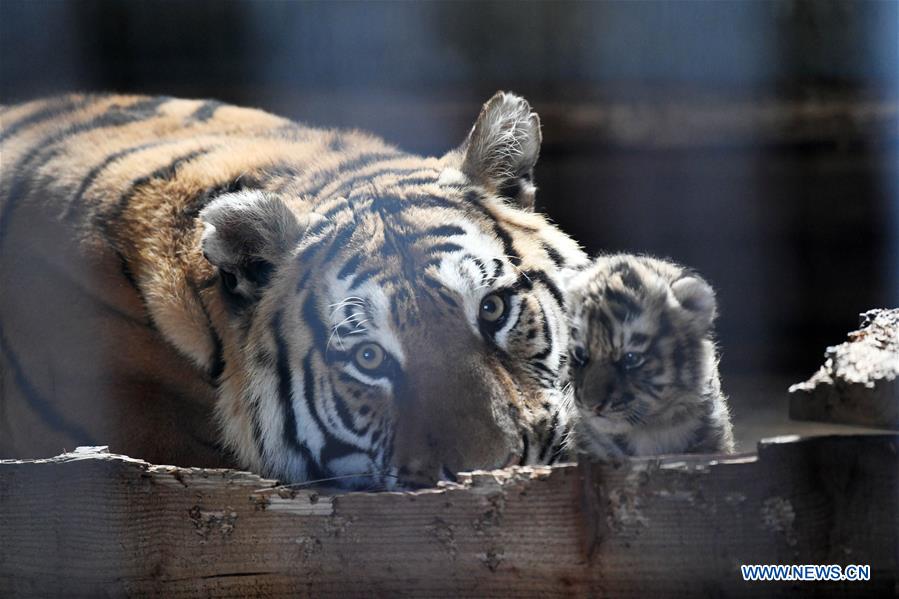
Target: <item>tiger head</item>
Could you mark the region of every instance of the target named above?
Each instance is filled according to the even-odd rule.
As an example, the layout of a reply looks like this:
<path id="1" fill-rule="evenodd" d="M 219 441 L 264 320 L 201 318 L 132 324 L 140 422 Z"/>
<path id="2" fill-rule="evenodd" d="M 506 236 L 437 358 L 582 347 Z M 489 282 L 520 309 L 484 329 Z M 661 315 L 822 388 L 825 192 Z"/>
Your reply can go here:
<path id="1" fill-rule="evenodd" d="M 641 427 L 660 428 L 702 408 L 710 384 L 717 384 L 716 354 L 712 337 L 712 324 L 716 314 L 716 302 L 713 288 L 700 277 L 674 264 L 653 258 L 628 255 L 599 257 L 591 267 L 576 275 L 565 285 L 571 313 L 571 377 L 576 405 L 588 437 L 585 444 L 589 450 L 591 432 L 599 437 L 625 435 Z"/>
<path id="2" fill-rule="evenodd" d="M 502 92 L 486 103 L 464 145 L 441 158 L 420 158 L 386 148 L 367 160 L 348 160 L 348 167 L 332 170 L 325 186 L 312 175 L 280 188 L 244 190 L 219 197 L 202 210 L 204 256 L 217 270 L 227 331 L 222 333 L 226 367 L 220 379 L 219 415 L 226 441 L 247 466 L 287 481 L 328 480 L 350 488 L 415 488 L 453 479 L 457 471 L 552 460 L 567 419 L 561 390 L 569 337 L 556 272 L 585 258 L 576 244 L 532 210 L 534 199 L 532 176 L 541 141 L 539 119 L 524 100 Z"/>

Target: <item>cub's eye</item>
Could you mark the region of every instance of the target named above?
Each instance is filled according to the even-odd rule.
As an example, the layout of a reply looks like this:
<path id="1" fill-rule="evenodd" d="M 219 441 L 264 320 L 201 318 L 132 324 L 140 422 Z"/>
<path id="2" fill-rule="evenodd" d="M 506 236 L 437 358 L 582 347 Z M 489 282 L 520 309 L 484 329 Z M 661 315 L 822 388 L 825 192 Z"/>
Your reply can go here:
<path id="1" fill-rule="evenodd" d="M 357 348 L 354 354 L 354 361 L 361 369 L 369 371 L 375 370 L 382 366 L 385 360 L 386 355 L 383 349 L 380 345 L 373 343 L 364 343 Z"/>
<path id="2" fill-rule="evenodd" d="M 635 352 L 626 352 L 621 358 L 619 363 L 626 370 L 632 370 L 641 366 L 645 360 L 644 354 Z"/>
<path id="3" fill-rule="evenodd" d="M 506 300 L 498 294 L 493 293 L 484 297 L 480 304 L 479 313 L 479 319 L 489 324 L 497 324 L 503 319 L 507 311 Z"/>
<path id="4" fill-rule="evenodd" d="M 578 345 L 579 346 L 575 346 L 572 352 L 572 362 L 574 366 L 578 368 L 582 368 L 586 366 L 589 361 L 589 355 L 586 349 L 582 346 Z"/>

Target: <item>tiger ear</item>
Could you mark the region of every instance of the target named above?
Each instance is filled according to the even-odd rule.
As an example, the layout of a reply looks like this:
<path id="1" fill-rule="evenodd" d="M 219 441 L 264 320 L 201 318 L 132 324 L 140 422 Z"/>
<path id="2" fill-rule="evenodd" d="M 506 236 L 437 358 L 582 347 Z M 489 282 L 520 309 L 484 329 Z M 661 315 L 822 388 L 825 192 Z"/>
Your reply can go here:
<path id="1" fill-rule="evenodd" d="M 461 170 L 469 179 L 506 198 L 525 209 L 533 209 L 536 189 L 533 183 L 533 170 L 538 158 L 542 137 L 539 117 L 531 108 L 527 101 L 517 95 L 499 91 L 484 105 L 478 118 L 461 149 L 463 154 Z"/>
<path id="2" fill-rule="evenodd" d="M 713 288 L 704 280 L 700 276 L 690 275 L 676 281 L 672 284 L 671 289 L 675 299 L 681 308 L 688 314 L 691 321 L 697 329 L 703 332 L 708 331 L 717 315 L 717 304 Z"/>
<path id="3" fill-rule="evenodd" d="M 205 226 L 201 242 L 204 257 L 219 269 L 225 288 L 229 293 L 248 299 L 256 298 L 260 290 L 266 286 L 275 266 L 296 245 L 306 228 L 283 201 L 276 196 L 259 191 L 243 191 L 219 196 L 201 211 L 200 217 Z"/>

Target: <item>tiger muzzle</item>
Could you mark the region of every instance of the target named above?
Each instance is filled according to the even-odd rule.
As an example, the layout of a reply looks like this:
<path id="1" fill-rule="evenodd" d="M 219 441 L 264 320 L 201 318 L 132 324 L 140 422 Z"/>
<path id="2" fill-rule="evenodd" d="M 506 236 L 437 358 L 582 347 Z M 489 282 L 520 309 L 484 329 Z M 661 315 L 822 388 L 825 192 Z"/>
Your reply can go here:
<path id="1" fill-rule="evenodd" d="M 458 471 L 500 468 L 520 460 L 521 447 L 520 434 L 511 422 L 497 421 L 513 392 L 503 388 L 498 377 L 473 352 L 449 366 L 422 365 L 421 376 L 411 377 L 399 400 L 393 462 L 398 471 L 400 485 L 410 487 L 434 486 L 439 480 L 453 480 Z"/>

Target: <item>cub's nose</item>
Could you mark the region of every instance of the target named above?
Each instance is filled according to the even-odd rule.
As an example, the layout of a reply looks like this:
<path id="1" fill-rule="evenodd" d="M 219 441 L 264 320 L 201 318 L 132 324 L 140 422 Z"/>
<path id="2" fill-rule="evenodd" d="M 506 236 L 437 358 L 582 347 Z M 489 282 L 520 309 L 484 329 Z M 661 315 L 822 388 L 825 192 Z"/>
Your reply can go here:
<path id="1" fill-rule="evenodd" d="M 590 364 L 584 371 L 583 378 L 575 383 L 575 400 L 583 407 L 590 410 L 598 415 L 608 408 L 616 393 L 616 379 L 615 372 L 607 366 L 600 364 Z"/>

